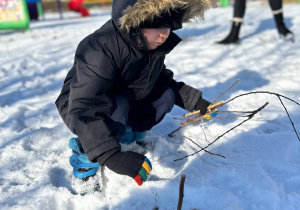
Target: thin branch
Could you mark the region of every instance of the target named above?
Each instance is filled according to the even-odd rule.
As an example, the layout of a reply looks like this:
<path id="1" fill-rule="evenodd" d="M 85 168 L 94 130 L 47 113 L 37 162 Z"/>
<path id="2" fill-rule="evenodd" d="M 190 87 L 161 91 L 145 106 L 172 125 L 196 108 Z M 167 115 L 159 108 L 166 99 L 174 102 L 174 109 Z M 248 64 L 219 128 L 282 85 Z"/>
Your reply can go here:
<path id="1" fill-rule="evenodd" d="M 286 112 L 292 125 L 295 132 L 297 136 L 299 141 L 300 141 L 300 138 L 298 133 L 294 125 L 293 121 L 292 121 L 290 116 L 284 104 L 283 103 L 283 102 L 280 97 L 279 95 L 278 97 Z"/>
<path id="2" fill-rule="evenodd" d="M 206 142 L 208 142 L 208 140 L 205 132 L 203 127 L 200 125 L 200 129 L 201 128 L 205 138 Z"/>
<path id="3" fill-rule="evenodd" d="M 251 113 L 254 111 L 215 111 L 217 112 L 213 112 L 216 113 Z M 182 120 L 187 120 L 187 117 L 173 117 L 174 120 L 179 120 L 184 121 Z M 213 117 L 216 118 L 221 118 L 219 117 Z M 193 118 L 188 118 L 191 119 Z"/>
<path id="4" fill-rule="evenodd" d="M 173 134 L 182 128 L 184 127 L 180 127 L 176 129 L 167 135 L 170 137 L 171 137 L 175 136 Z"/>
<path id="5" fill-rule="evenodd" d="M 212 101 L 212 104 L 216 103 L 214 102 L 216 101 L 226 93 L 235 85 L 237 84 L 235 83 L 239 82 L 239 80 L 238 78 L 234 84 L 233 84 L 224 92 L 218 97 Z"/>
<path id="6" fill-rule="evenodd" d="M 190 138 L 182 135 L 175 135 L 175 137 L 180 137 L 185 138 L 189 140 L 200 148 L 204 150 L 202 151 L 204 151 L 209 154 L 217 156 L 224 158 L 226 157 L 224 156 L 219 154 L 213 153 L 204 149 L 200 145 Z"/>
<path id="7" fill-rule="evenodd" d="M 202 115 L 198 115 L 200 116 L 197 116 L 193 118 L 188 119 L 186 122 L 182 123 L 181 122 L 181 127 L 184 127 L 194 122 L 200 121 L 202 119 Z"/>
<path id="8" fill-rule="evenodd" d="M 274 95 L 282 97 L 295 103 L 300 106 L 300 103 L 297 102 L 292 99 L 289 98 L 280 94 L 272 92 L 264 91 L 256 91 L 254 92 L 250 92 L 246 93 L 236 96 L 235 97 L 231 99 L 226 102 L 225 103 L 224 105 L 242 96 L 253 94 L 262 93 Z"/>
<path id="9" fill-rule="evenodd" d="M 251 113 L 254 111 L 217 111 L 217 113 Z"/>
<path id="10" fill-rule="evenodd" d="M 248 117 L 248 115 L 231 115 L 233 116 L 229 116 L 217 117 L 212 117 L 215 119 L 226 119 L 233 118 L 237 118 L 242 117 L 240 118 L 244 117 Z M 251 111 L 250 113 L 252 113 Z"/>

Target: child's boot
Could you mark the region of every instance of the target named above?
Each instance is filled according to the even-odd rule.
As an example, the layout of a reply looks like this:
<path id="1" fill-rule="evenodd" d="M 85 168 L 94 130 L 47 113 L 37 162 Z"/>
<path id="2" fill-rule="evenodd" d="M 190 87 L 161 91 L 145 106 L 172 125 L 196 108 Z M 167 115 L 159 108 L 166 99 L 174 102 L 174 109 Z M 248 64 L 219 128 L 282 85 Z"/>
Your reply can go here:
<path id="1" fill-rule="evenodd" d="M 73 182 L 73 186 L 77 192 L 81 194 L 82 195 L 92 192 L 96 191 L 100 191 L 99 178 L 96 174 L 99 168 L 99 164 L 98 162 L 94 163 L 90 162 L 87 157 L 83 150 L 80 142 L 78 138 L 70 138 L 69 143 L 69 148 L 72 149 L 72 155 L 70 158 L 70 164 L 72 164 L 74 177 L 76 178 Z"/>
<path id="2" fill-rule="evenodd" d="M 230 33 L 229 34 L 226 38 L 216 43 L 221 44 L 239 44 L 240 42 L 239 36 L 239 32 L 241 27 L 242 22 L 233 21 Z"/>
<path id="3" fill-rule="evenodd" d="M 87 179 L 91 176 L 94 176 L 97 172 L 99 168 L 99 164 L 98 162 L 94 163 L 90 162 L 87 157 L 87 156 L 83 151 L 82 147 L 78 138 L 71 138 L 69 141 L 69 148 L 72 149 L 72 155 L 70 158 L 70 163 L 73 167 L 73 172 L 74 176 L 80 179 Z"/>

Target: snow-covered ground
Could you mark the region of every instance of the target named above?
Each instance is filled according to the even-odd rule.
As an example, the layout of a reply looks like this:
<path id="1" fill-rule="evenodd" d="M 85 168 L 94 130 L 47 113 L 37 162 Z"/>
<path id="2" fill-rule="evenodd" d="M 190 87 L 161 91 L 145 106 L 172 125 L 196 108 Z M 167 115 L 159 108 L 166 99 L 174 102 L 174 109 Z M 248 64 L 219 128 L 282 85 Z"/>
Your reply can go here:
<path id="1" fill-rule="evenodd" d="M 181 121 L 173 118 L 181 118 L 186 112 L 176 106 L 163 121 L 149 132 L 146 141 L 151 142 L 154 148 L 146 151 L 146 156 L 152 161 L 153 173 L 149 181 L 140 188 L 130 177 L 120 176 L 104 168 L 103 191 L 83 196 L 75 194 L 71 184 L 72 176 L 72 169 L 68 162 L 71 152 L 68 148 L 68 139 L 73 136 L 63 123 L 57 112 L 54 102 L 60 91 L 66 74 L 72 65 L 75 50 L 81 39 L 101 26 L 110 16 L 110 11 L 93 10 L 91 18 L 80 18 L 77 14 L 65 13 L 62 21 L 57 14 L 46 14 L 45 20 L 31 23 L 31 31 L 18 32 L 0 31 L 0 198 L 0 209 L 52 209 L 152 209 L 156 207 L 162 210 L 177 209 L 180 176 L 186 174 L 185 189 L 182 209 L 221 210 L 300 210 L 300 143 L 284 109 L 276 96 L 267 94 L 254 94 L 234 100 L 219 110 L 255 110 L 267 102 L 271 103 L 249 121 L 230 132 L 206 149 L 211 152 L 223 155 L 226 159 L 203 152 L 180 161 L 173 160 L 196 151 L 200 148 L 187 139 L 177 137 L 169 138 L 168 134 L 180 126 Z M 268 91 L 278 93 L 300 102 L 300 4 L 284 4 L 284 11 L 287 25 L 295 33 L 295 43 L 285 42 L 279 39 L 269 7 L 265 4 L 249 2 L 241 35 L 242 45 L 221 46 L 213 43 L 227 36 L 231 25 L 232 7 L 212 9 L 206 13 L 206 21 L 186 24 L 183 29 L 177 32 L 184 40 L 166 59 L 166 65 L 175 72 L 176 80 L 182 80 L 204 92 L 204 98 L 212 101 L 239 78 L 240 82 L 220 100 L 227 100 L 240 94 L 252 91 Z M 189 125 L 176 133 L 192 139 L 203 147 L 244 119 L 238 118 L 225 119 L 228 114 L 221 114 L 210 122 L 194 126 Z M 299 133 L 300 131 L 300 106 L 290 101 L 282 99 Z M 205 130 L 205 137 L 200 126 Z"/>

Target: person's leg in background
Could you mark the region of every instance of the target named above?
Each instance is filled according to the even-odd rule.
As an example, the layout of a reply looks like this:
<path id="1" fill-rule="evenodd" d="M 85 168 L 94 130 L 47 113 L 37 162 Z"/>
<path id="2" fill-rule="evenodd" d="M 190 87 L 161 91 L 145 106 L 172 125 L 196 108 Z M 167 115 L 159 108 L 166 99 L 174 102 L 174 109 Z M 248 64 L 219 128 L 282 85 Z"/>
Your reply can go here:
<path id="1" fill-rule="evenodd" d="M 69 9 L 72 11 L 80 13 L 82 17 L 90 16 L 88 9 L 82 6 L 83 2 L 83 0 L 71 0 L 68 4 Z"/>
<path id="2" fill-rule="evenodd" d="M 283 11 L 282 4 L 282 0 L 269 0 L 270 8 L 271 6 L 272 11 L 279 35 L 283 37 L 283 39 L 288 40 L 292 38 L 293 37 L 293 33 L 287 28 L 284 22 Z"/>
<path id="3" fill-rule="evenodd" d="M 234 4 L 234 12 L 232 21 L 232 25 L 231 30 L 227 37 L 224 39 L 216 43 L 223 44 L 240 43 L 239 34 L 241 26 L 245 12 L 246 8 L 246 0 L 236 0 Z"/>
<path id="4" fill-rule="evenodd" d="M 29 14 L 30 21 L 31 20 L 38 20 L 39 16 L 38 15 L 38 11 L 37 2 L 33 1 L 31 2 L 27 2 L 27 6 Z"/>

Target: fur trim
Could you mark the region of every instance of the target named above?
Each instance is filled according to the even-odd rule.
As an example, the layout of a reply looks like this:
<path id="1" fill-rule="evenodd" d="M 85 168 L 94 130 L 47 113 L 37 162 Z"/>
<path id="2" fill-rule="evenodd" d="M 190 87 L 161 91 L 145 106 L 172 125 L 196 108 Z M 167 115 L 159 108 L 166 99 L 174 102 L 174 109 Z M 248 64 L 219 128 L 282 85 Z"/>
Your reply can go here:
<path id="1" fill-rule="evenodd" d="M 127 7 L 123 12 L 123 15 L 119 20 L 120 27 L 128 32 L 130 31 L 130 28 L 137 28 L 140 24 L 146 20 L 153 20 L 155 16 L 159 16 L 164 12 L 170 12 L 170 10 L 181 8 L 186 10 L 183 20 L 183 23 L 190 22 L 191 19 L 195 19 L 197 18 L 204 19 L 204 13 L 207 9 L 216 7 L 217 0 L 137 0 L 137 2 L 132 6 Z"/>

